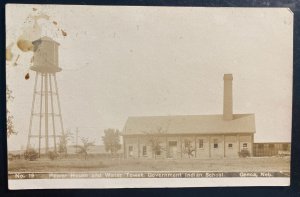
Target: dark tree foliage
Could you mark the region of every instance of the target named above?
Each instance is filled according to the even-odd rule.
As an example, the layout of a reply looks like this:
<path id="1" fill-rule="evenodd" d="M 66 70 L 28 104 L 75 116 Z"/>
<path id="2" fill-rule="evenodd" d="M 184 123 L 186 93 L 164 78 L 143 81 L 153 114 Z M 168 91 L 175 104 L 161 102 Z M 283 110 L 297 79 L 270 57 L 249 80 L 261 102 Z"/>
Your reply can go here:
<path id="1" fill-rule="evenodd" d="M 79 150 L 77 153 L 79 154 L 83 154 L 86 161 L 88 154 L 88 150 L 90 146 L 94 146 L 94 141 L 90 142 L 88 138 L 81 138 L 81 141 L 83 145 L 79 145 L 75 146 L 80 149 Z"/>
<path id="2" fill-rule="evenodd" d="M 165 135 L 165 132 L 161 129 L 163 128 L 159 127 L 156 132 L 145 132 L 146 136 L 147 134 L 147 139 L 149 139 L 149 143 L 151 144 L 152 152 L 154 155 L 155 160 L 156 158 L 156 157 L 162 153 L 164 151 L 166 151 L 166 149 L 162 146 L 161 137 Z"/>
<path id="3" fill-rule="evenodd" d="M 49 151 L 48 153 L 48 157 L 52 160 L 53 160 L 57 159 L 59 155 L 54 151 Z"/>
<path id="4" fill-rule="evenodd" d="M 14 127 L 13 120 L 14 117 L 11 115 L 9 110 L 7 108 L 7 136 L 9 137 L 14 134 L 15 135 L 18 133 L 16 132 Z M 6 104 L 8 104 L 8 102 L 13 100 L 15 98 L 12 96 L 12 92 L 6 85 Z"/>
<path id="5" fill-rule="evenodd" d="M 37 159 L 39 155 L 38 156 L 38 152 L 34 149 L 30 148 L 31 149 L 26 150 L 24 154 L 25 161 L 26 160 L 33 161 Z"/>
<path id="6" fill-rule="evenodd" d="M 184 150 L 184 154 L 187 154 L 190 159 L 191 155 L 192 157 L 194 156 L 195 148 L 193 148 L 192 143 L 192 141 L 187 139 L 185 140 L 184 141 L 184 147 L 185 145 Z"/>
<path id="7" fill-rule="evenodd" d="M 245 158 L 246 157 L 250 157 L 250 152 L 248 150 L 244 149 L 239 152 L 239 157 Z"/>
<path id="8" fill-rule="evenodd" d="M 67 147 L 69 142 L 73 136 L 71 132 L 68 129 L 64 134 L 59 137 L 58 150 L 58 151 L 60 154 L 64 154 L 64 156 L 67 156 L 68 152 L 67 154 Z"/>

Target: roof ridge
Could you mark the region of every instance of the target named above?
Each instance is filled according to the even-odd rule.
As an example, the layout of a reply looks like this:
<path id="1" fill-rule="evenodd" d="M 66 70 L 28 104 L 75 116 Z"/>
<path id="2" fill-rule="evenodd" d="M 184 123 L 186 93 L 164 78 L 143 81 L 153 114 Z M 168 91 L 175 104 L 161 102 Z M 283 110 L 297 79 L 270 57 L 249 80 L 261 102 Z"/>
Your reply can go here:
<path id="1" fill-rule="evenodd" d="M 130 134 L 142 134 L 142 131 L 157 131 L 157 128 L 162 128 L 169 133 L 174 134 L 183 134 L 196 133 L 200 134 L 227 133 L 255 133 L 255 114 L 234 114 L 234 119 L 229 121 L 223 119 L 223 114 L 215 114 L 213 115 L 188 115 L 166 116 L 148 116 L 128 117 L 127 121 L 123 129 L 125 135 Z"/>

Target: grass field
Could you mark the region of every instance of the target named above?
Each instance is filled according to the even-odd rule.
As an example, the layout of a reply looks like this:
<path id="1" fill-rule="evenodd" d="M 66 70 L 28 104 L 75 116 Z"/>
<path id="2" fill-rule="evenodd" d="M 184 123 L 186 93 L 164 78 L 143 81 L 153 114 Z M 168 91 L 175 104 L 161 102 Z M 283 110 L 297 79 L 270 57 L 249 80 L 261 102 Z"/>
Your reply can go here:
<path id="1" fill-rule="evenodd" d="M 218 159 L 204 159 L 166 160 L 148 160 L 136 159 L 132 160 L 124 159 L 114 159 L 94 157 L 91 157 L 86 160 L 79 158 L 62 158 L 54 160 L 50 160 L 46 158 L 35 160 L 37 161 L 29 161 L 21 159 L 17 160 L 9 161 L 8 166 L 10 172 L 70 172 L 105 171 L 222 171 L 226 172 L 251 171 L 279 171 L 290 172 L 290 157 L 263 157 L 241 158 L 236 158 L 228 159 L 230 158 Z"/>

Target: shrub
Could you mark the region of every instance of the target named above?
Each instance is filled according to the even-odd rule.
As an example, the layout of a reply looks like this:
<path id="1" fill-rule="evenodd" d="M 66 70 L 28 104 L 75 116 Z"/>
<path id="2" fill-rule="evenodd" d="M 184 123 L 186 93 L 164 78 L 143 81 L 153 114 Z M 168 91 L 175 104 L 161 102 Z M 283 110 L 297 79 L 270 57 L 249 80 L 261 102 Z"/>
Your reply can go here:
<path id="1" fill-rule="evenodd" d="M 24 156 L 25 160 L 33 161 L 37 159 L 38 158 L 38 154 L 36 150 L 32 149 L 29 149 L 25 151 Z"/>
<path id="2" fill-rule="evenodd" d="M 248 150 L 244 149 L 240 151 L 239 154 L 240 157 L 250 157 L 250 152 Z"/>
<path id="3" fill-rule="evenodd" d="M 8 160 L 11 161 L 13 160 L 13 154 L 9 153 L 8 156 Z"/>
<path id="4" fill-rule="evenodd" d="M 58 155 L 57 153 L 53 151 L 49 151 L 48 154 L 49 158 L 52 160 L 57 159 Z"/>

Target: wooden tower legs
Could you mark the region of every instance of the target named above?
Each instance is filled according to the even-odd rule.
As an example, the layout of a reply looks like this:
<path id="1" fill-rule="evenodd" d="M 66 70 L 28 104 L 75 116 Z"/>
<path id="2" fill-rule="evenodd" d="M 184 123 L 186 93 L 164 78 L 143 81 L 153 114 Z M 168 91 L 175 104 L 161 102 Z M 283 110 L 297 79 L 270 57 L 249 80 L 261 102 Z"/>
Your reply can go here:
<path id="1" fill-rule="evenodd" d="M 46 73 L 36 72 L 33 95 L 30 120 L 29 127 L 29 132 L 27 142 L 27 150 L 33 148 L 31 138 L 38 138 L 38 153 L 40 158 L 41 153 L 42 137 L 44 140 L 45 154 L 48 154 L 50 148 L 49 145 L 49 137 L 53 139 L 53 146 L 54 152 L 57 152 L 57 137 L 64 136 L 64 130 L 62 117 L 56 77 L 55 73 Z M 56 117 L 60 125 L 61 134 L 57 136 Z M 37 124 L 33 127 L 35 119 Z M 49 119 L 52 123 L 51 127 L 49 124 Z M 39 97 L 38 104 L 36 101 L 38 96 Z M 53 132 L 50 136 L 49 132 Z M 54 104 L 56 101 L 56 107 Z M 37 87 L 39 83 L 39 88 Z"/>

